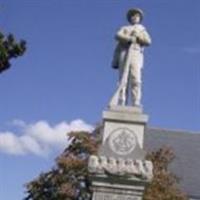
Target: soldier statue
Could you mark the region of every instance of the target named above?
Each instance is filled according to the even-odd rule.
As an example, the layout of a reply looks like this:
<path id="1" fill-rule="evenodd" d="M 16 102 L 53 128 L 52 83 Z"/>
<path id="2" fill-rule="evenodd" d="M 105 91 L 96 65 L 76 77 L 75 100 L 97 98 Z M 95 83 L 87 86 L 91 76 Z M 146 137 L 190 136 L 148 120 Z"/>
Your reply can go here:
<path id="1" fill-rule="evenodd" d="M 119 80 L 118 87 L 116 91 L 109 104 L 110 107 L 119 105 L 124 106 L 128 106 L 129 92 L 130 88 L 131 102 L 131 106 L 141 106 L 141 87 L 142 85 L 141 74 L 143 66 L 143 55 L 144 47 L 151 45 L 151 40 L 150 36 L 146 30 L 146 28 L 141 24 L 140 24 L 143 18 L 143 11 L 140 9 L 130 9 L 127 13 L 127 19 L 130 25 L 124 26 L 120 28 L 116 35 L 117 45 L 114 54 L 112 65 L 113 68 L 119 70 Z"/>

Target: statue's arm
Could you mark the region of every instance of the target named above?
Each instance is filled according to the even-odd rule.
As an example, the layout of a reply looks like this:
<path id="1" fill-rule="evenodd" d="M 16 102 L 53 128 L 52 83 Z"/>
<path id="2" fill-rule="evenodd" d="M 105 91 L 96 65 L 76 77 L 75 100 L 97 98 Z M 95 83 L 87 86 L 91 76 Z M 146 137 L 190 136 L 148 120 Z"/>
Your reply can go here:
<path id="1" fill-rule="evenodd" d="M 139 43 L 144 46 L 149 46 L 152 42 L 151 38 L 149 34 L 146 30 L 147 29 L 143 29 L 137 37 L 137 39 L 138 43 Z"/>
<path id="2" fill-rule="evenodd" d="M 115 39 L 120 42 L 125 43 L 129 43 L 133 42 L 134 39 L 136 39 L 136 37 L 130 36 L 128 30 L 124 27 L 122 27 L 116 34 Z"/>

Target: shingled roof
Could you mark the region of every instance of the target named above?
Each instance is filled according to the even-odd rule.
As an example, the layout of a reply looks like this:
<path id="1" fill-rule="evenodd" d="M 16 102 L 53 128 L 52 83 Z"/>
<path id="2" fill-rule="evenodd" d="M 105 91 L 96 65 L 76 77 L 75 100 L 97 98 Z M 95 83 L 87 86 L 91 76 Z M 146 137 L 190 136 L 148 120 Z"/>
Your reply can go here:
<path id="1" fill-rule="evenodd" d="M 147 127 L 145 131 L 144 144 L 144 148 L 148 151 L 156 150 L 163 146 L 168 146 L 172 148 L 176 156 L 176 157 L 171 166 L 172 171 L 180 178 L 181 178 L 180 183 L 182 189 L 193 199 L 200 199 L 200 133 L 194 133 L 186 131 L 166 130 L 168 129 L 153 128 Z"/>

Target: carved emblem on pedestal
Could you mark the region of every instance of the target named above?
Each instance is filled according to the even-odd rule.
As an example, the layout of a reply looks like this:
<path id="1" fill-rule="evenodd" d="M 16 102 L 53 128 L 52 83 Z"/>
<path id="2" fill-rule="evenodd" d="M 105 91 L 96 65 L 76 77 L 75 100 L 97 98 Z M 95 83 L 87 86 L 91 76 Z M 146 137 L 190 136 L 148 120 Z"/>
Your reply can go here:
<path id="1" fill-rule="evenodd" d="M 109 145 L 113 152 L 120 155 L 126 155 L 130 153 L 135 149 L 137 142 L 137 140 L 134 132 L 127 128 L 119 128 L 115 130 L 110 134 L 109 143 Z"/>

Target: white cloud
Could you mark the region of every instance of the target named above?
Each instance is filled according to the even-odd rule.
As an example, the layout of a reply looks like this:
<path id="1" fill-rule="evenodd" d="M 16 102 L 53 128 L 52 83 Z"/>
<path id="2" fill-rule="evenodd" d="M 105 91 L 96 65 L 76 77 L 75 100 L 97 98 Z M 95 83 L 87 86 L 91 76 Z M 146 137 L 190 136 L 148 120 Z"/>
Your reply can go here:
<path id="1" fill-rule="evenodd" d="M 0 136 L 0 151 L 7 153 L 14 154 L 24 154 L 24 151 L 22 145 L 21 146 L 20 141 L 13 133 L 9 132 L 4 132 L 6 133 L 1 133 Z"/>
<path id="2" fill-rule="evenodd" d="M 79 119 L 73 121 L 69 123 L 63 121 L 53 126 L 52 126 L 46 121 L 39 121 L 32 124 L 28 124 L 21 120 L 14 120 L 12 124 L 17 127 L 20 131 L 20 135 L 13 132 L 0 132 L 0 152 L 10 154 L 17 155 L 21 155 L 32 154 L 40 156 L 45 156 L 52 152 L 56 150 L 64 149 L 67 145 L 68 142 L 67 137 L 67 133 L 74 131 L 81 131 L 79 130 L 88 131 L 92 131 L 93 127 L 90 125 Z"/>

